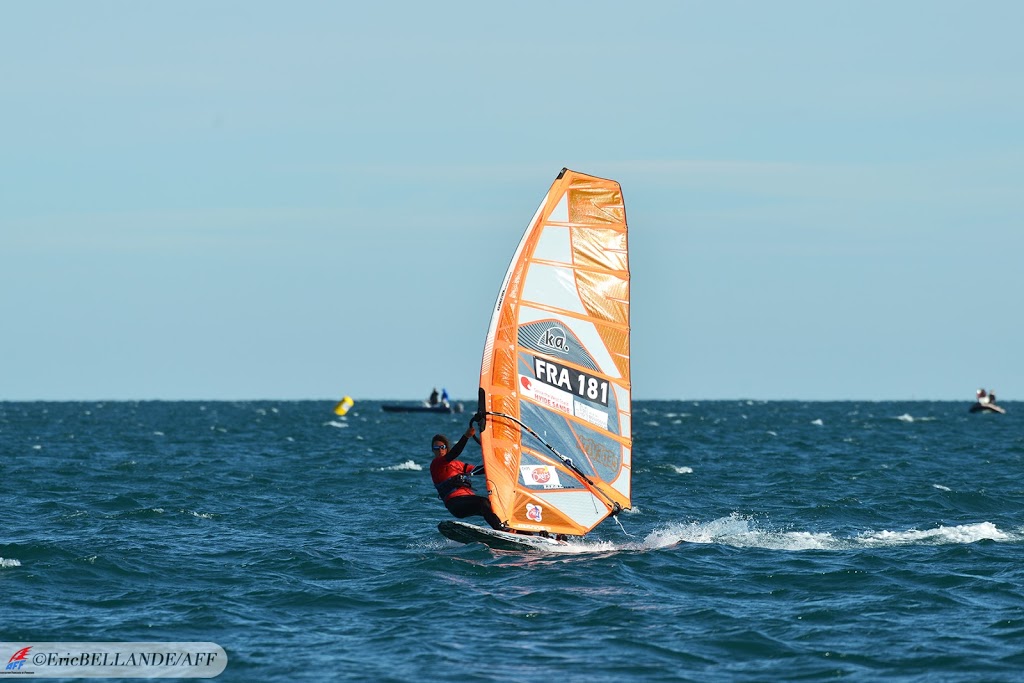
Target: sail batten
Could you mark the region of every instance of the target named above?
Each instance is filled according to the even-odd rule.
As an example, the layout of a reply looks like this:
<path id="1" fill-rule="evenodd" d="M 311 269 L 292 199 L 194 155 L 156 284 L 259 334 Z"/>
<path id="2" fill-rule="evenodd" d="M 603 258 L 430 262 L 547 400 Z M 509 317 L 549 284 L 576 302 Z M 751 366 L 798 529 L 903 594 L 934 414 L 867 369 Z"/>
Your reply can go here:
<path id="1" fill-rule="evenodd" d="M 581 265 L 567 264 L 566 262 L 553 259 L 539 259 L 531 259 L 532 264 L 556 267 L 566 267 L 567 265 L 577 272 L 589 272 L 598 275 L 612 275 L 620 271 L 618 269 L 591 265 L 585 266 Z"/>
<path id="2" fill-rule="evenodd" d="M 485 342 L 480 381 L 489 419 L 481 438 L 489 497 L 495 513 L 513 529 L 582 535 L 618 510 L 630 507 L 632 457 L 628 249 L 624 202 L 618 182 L 563 169 L 532 218 L 501 284 Z"/>
<path id="3" fill-rule="evenodd" d="M 593 318 L 584 314 L 549 305 L 541 302 L 524 300 L 523 305 L 531 308 L 581 320 L 591 321 Z M 616 328 L 628 331 L 629 325 L 625 323 L 617 323 L 609 321 L 603 321 L 602 324 L 611 328 Z"/>

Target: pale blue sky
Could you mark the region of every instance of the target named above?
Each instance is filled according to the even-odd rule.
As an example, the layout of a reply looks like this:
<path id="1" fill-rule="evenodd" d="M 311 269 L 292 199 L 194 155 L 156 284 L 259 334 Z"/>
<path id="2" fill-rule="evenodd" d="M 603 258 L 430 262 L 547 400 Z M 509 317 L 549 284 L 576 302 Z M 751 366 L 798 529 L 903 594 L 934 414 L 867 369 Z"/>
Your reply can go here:
<path id="1" fill-rule="evenodd" d="M 986 385 L 1008 400 L 1024 398 L 1021 262 L 1024 251 L 1024 3 L 1006 2 L 207 2 L 9 2 L 0 14 L 0 400 L 73 399 L 419 398 L 443 384 L 454 397 L 474 397 L 489 313 L 509 259 L 544 193 L 562 166 L 622 182 L 630 227 L 634 388 L 636 399 L 964 399 Z"/>

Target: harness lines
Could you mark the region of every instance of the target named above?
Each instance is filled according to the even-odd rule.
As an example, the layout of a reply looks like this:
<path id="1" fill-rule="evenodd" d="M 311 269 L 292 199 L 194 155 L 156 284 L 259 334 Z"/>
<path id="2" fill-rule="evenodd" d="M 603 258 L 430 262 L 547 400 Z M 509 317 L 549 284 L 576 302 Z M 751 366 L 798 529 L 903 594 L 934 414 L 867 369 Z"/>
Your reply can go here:
<path id="1" fill-rule="evenodd" d="M 460 473 L 434 485 L 438 492 L 438 497 L 443 501 L 449 495 L 459 488 L 467 488 L 472 489 L 472 485 L 469 477 L 465 473 Z"/>

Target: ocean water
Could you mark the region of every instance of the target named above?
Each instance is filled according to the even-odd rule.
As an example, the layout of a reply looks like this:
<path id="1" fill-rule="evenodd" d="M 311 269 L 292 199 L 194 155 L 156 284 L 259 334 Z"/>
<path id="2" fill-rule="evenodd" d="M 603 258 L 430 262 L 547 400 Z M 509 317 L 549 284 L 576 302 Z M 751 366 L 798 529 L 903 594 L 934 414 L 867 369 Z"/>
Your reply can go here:
<path id="1" fill-rule="evenodd" d="M 458 436 L 469 415 L 388 414 L 375 402 L 358 402 L 344 419 L 331 413 L 333 402 L 212 402 L 0 403 L 0 641 L 213 641 L 227 650 L 229 666 L 216 680 L 385 681 L 818 681 L 1024 681 L 1024 404 L 1006 403 L 1008 415 L 969 415 L 966 402 L 636 402 L 634 506 L 564 552 L 509 553 L 450 542 L 436 532 L 436 522 L 450 518 L 433 491 L 428 472 L 430 438 L 436 431 Z M 471 445 L 465 459 L 479 463 L 479 447 Z"/>

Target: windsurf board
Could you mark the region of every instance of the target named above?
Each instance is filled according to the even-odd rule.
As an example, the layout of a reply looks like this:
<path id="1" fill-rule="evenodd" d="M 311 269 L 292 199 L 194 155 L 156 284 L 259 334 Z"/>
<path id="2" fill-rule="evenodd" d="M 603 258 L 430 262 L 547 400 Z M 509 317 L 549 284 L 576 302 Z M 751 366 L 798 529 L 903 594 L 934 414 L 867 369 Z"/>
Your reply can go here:
<path id="1" fill-rule="evenodd" d="M 439 523 L 438 528 L 441 534 L 454 541 L 467 544 L 477 542 L 485 544 L 494 549 L 505 550 L 551 549 L 568 546 L 568 542 L 549 537 L 509 533 L 459 521 L 447 520 Z"/>

